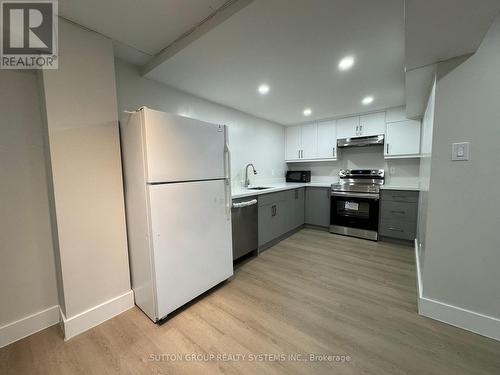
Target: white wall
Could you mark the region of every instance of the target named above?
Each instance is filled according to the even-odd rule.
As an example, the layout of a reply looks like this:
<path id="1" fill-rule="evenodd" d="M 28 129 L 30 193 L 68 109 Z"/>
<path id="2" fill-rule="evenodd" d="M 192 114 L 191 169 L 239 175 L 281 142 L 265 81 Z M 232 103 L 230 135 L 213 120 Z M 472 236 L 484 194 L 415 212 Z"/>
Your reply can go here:
<path id="1" fill-rule="evenodd" d="M 43 97 L 45 101 L 46 116 L 52 173 L 57 231 L 57 240 L 64 298 L 61 302 L 66 318 L 70 319 L 82 312 L 130 291 L 130 287 L 119 140 L 113 53 L 111 40 L 61 20 L 59 24 L 59 70 L 43 70 Z"/>
<path id="2" fill-rule="evenodd" d="M 47 185 L 47 176 L 45 167 L 41 116 L 36 74 L 26 71 L 0 70 L 0 112 L 2 119 L 0 123 L 0 292 L 0 327 L 58 304 L 51 231 Z"/>
<path id="3" fill-rule="evenodd" d="M 254 163 L 259 175 L 251 177 L 254 183 L 263 183 L 284 177 L 285 166 L 284 159 L 284 127 L 278 124 L 270 122 L 180 91 L 158 82 L 141 77 L 137 67 L 120 60 L 116 60 L 116 77 L 119 117 L 123 117 L 123 110 L 134 110 L 141 106 L 215 123 L 227 124 L 229 128 L 229 139 L 231 150 L 231 164 L 233 184 L 242 184 L 244 179 L 244 168 L 247 163 Z"/>
<path id="4" fill-rule="evenodd" d="M 340 169 L 354 169 L 358 168 L 369 169 L 384 169 L 386 172 L 386 183 L 401 185 L 418 185 L 419 177 L 419 158 L 405 159 L 384 159 L 383 152 L 383 146 L 371 146 L 369 147 L 347 148 L 339 150 L 339 160 L 332 162 L 294 163 L 289 163 L 287 167 L 291 170 L 311 170 L 311 180 L 317 182 L 324 182 L 337 181 L 338 177 L 338 173 Z M 393 167 L 393 173 L 390 172 Z"/>
<path id="5" fill-rule="evenodd" d="M 435 112 L 426 233 L 426 245 L 423 276 L 423 292 L 425 297 L 495 318 L 500 318 L 500 189 L 500 104 L 500 15 L 489 31 L 476 54 L 458 66 L 452 61 L 439 64 L 436 89 Z M 451 143 L 471 141 L 470 162 L 451 162 Z"/>

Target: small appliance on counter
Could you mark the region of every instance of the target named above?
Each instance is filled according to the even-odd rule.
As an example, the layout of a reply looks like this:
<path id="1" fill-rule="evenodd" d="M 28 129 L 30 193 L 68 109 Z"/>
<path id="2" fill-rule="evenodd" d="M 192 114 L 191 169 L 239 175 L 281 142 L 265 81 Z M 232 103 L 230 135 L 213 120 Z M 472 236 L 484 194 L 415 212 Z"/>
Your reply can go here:
<path id="1" fill-rule="evenodd" d="M 385 173 L 383 169 L 377 170 L 342 170 L 339 171 L 340 183 L 331 185 L 331 219 L 330 232 L 340 234 L 374 240 L 378 240 L 379 211 L 380 186 L 384 184 L 384 179 Z"/>
<path id="2" fill-rule="evenodd" d="M 286 182 L 301 183 L 307 183 L 311 181 L 311 172 L 310 170 L 308 171 L 287 171 L 286 174 Z"/>

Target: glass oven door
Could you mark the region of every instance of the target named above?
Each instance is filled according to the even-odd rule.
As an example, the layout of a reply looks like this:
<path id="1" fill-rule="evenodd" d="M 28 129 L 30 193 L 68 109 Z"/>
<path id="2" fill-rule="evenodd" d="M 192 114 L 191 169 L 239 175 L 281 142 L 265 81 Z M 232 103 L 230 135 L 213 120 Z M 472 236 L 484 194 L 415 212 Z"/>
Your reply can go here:
<path id="1" fill-rule="evenodd" d="M 378 231 L 379 202 L 378 198 L 371 198 L 351 197 L 347 195 L 341 196 L 336 196 L 332 193 L 331 206 L 331 224 L 341 226 L 367 230 Z"/>

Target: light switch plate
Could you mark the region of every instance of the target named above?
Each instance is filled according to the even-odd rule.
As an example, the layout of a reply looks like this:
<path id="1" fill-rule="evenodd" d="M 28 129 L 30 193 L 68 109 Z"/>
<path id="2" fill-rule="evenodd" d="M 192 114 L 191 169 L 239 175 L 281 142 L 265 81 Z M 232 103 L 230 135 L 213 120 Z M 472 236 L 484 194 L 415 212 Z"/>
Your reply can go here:
<path id="1" fill-rule="evenodd" d="M 453 143 L 452 146 L 452 161 L 465 161 L 469 160 L 469 147 L 470 143 L 468 142 L 463 142 L 461 143 Z"/>

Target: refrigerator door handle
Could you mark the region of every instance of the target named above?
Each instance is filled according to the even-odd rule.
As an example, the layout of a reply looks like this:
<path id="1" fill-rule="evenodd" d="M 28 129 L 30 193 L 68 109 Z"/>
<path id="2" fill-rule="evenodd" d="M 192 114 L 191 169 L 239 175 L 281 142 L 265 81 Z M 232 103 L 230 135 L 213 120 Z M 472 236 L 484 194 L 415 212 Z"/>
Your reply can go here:
<path id="1" fill-rule="evenodd" d="M 231 219 L 231 209 L 232 205 L 231 186 L 231 156 L 228 143 L 228 132 L 227 125 L 224 125 L 224 154 L 225 160 L 224 159 L 225 176 L 225 192 L 227 221 Z"/>

